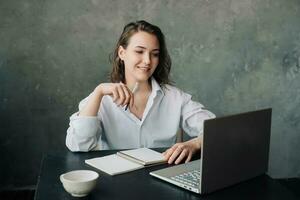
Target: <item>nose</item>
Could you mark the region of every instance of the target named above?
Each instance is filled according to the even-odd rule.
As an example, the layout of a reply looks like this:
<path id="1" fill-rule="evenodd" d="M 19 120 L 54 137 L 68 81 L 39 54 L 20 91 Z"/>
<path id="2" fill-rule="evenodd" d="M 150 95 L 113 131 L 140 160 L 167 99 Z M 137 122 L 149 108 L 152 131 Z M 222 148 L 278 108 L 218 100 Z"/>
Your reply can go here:
<path id="1" fill-rule="evenodd" d="M 145 53 L 144 58 L 143 56 L 143 60 L 144 64 L 149 65 L 151 61 L 151 58 L 149 54 Z"/>

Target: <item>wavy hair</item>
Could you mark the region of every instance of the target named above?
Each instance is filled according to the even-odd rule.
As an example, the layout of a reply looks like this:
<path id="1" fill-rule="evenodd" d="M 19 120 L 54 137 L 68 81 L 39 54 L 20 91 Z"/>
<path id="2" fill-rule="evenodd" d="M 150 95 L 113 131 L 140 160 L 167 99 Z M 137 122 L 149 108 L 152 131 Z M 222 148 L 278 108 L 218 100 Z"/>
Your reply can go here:
<path id="1" fill-rule="evenodd" d="M 136 32 L 143 31 L 156 36 L 159 42 L 160 49 L 159 54 L 159 63 L 152 76 L 155 78 L 159 85 L 170 84 L 172 83 L 169 77 L 170 72 L 171 68 L 171 59 L 168 53 L 165 41 L 165 38 L 159 27 L 151 24 L 143 20 L 140 21 L 132 22 L 128 24 L 124 27 L 123 31 L 116 45 L 114 50 L 110 56 L 110 61 L 112 64 L 112 70 L 110 76 L 111 82 L 116 83 L 121 82 L 126 83 L 125 76 L 125 69 L 124 62 L 119 58 L 118 54 L 118 50 L 120 46 L 126 49 L 128 45 L 130 39 Z"/>

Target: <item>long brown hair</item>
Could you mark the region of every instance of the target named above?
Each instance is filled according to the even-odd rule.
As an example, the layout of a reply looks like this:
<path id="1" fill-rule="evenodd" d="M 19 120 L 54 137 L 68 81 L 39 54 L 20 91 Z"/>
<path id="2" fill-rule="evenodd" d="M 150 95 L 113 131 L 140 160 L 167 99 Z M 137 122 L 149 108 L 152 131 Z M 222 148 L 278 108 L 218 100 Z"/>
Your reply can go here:
<path id="1" fill-rule="evenodd" d="M 120 46 L 126 49 L 128 45 L 129 40 L 131 36 L 140 31 L 143 31 L 152 34 L 156 36 L 159 42 L 160 49 L 159 54 L 159 63 L 152 76 L 153 76 L 160 85 L 169 84 L 171 82 L 169 77 L 171 66 L 171 59 L 168 53 L 165 41 L 165 38 L 159 27 L 151 24 L 145 21 L 141 20 L 141 21 L 132 22 L 128 24 L 124 27 L 123 31 L 117 43 L 113 52 L 110 56 L 110 61 L 112 64 L 112 71 L 110 75 L 111 82 L 116 83 L 121 82 L 126 83 L 125 76 L 125 69 L 124 62 L 119 58 L 118 54 L 118 50 Z"/>

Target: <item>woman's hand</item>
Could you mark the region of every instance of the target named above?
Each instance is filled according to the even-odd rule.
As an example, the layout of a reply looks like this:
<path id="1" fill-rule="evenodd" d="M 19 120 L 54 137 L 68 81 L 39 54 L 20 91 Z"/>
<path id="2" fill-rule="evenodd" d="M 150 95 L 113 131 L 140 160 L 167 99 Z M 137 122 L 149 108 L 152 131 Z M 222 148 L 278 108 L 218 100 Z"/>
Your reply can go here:
<path id="1" fill-rule="evenodd" d="M 101 83 L 96 89 L 96 91 L 100 93 L 100 96 L 108 95 L 112 97 L 114 103 L 118 106 L 124 106 L 128 104 L 130 104 L 130 107 L 132 107 L 134 102 L 133 94 L 132 93 L 128 87 L 125 84 L 121 83 Z"/>
<path id="2" fill-rule="evenodd" d="M 100 104 L 104 95 L 110 95 L 113 99 L 113 100 L 118 106 L 122 105 L 123 106 L 127 105 L 129 103 L 131 108 L 133 105 L 134 101 L 132 92 L 129 90 L 127 86 L 122 83 L 102 83 L 96 87 L 92 95 L 91 96 L 89 101 L 85 107 L 80 111 L 79 115 L 82 116 L 96 116 L 98 112 Z"/>
<path id="3" fill-rule="evenodd" d="M 177 143 L 163 153 L 164 156 L 168 162 L 168 164 L 172 164 L 175 160 L 175 164 L 179 164 L 180 162 L 185 161 L 185 163 L 189 162 L 194 154 L 201 149 L 201 139 L 198 137 L 188 141 L 180 143 Z"/>

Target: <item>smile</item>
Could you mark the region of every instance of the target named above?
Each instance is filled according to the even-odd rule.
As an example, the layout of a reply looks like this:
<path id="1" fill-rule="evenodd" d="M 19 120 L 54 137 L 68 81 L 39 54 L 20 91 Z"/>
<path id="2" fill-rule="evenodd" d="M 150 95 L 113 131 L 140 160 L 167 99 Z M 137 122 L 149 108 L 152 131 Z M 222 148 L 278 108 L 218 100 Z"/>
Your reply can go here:
<path id="1" fill-rule="evenodd" d="M 149 67 L 138 67 L 140 66 L 136 67 L 141 70 L 146 72 L 151 70 L 150 69 Z"/>

